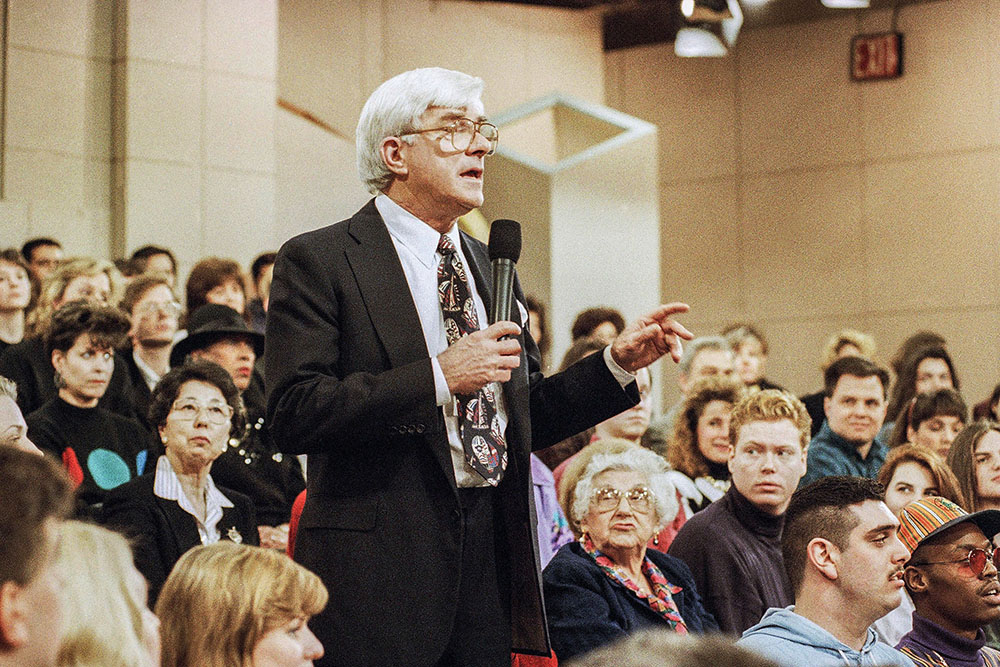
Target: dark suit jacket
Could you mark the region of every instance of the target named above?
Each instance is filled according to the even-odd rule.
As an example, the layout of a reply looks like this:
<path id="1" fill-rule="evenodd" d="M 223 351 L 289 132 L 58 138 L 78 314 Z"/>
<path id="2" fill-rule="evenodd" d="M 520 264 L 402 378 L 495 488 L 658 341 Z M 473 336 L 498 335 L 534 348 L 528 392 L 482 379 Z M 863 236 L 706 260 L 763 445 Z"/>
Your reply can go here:
<path id="1" fill-rule="evenodd" d="M 149 584 L 149 606 L 153 607 L 166 578 L 179 558 L 188 550 L 201 544 L 196 521 L 175 501 L 157 497 L 153 491 L 155 472 L 139 477 L 111 491 L 105 500 L 100 518 L 102 523 L 126 535 L 132 542 L 136 567 L 146 578 Z M 259 545 L 256 518 L 251 500 L 241 493 L 217 487 L 234 504 L 233 508 L 223 508 L 223 515 L 217 526 L 223 539 L 230 539 L 231 528 L 240 534 L 242 543 Z"/>
<path id="2" fill-rule="evenodd" d="M 631 591 L 609 577 L 577 542 L 562 546 L 544 570 L 544 590 L 552 642 L 557 658 L 561 662 L 644 628 L 669 628 L 667 622 Z M 690 633 L 718 632 L 716 621 L 703 605 L 688 566 L 678 558 L 650 549 L 646 554 L 671 584 L 683 589 L 672 597 Z"/>
<path id="3" fill-rule="evenodd" d="M 289 453 L 309 453 L 307 502 L 300 521 L 295 559 L 319 574 L 330 590 L 330 603 L 312 626 L 327 646 L 329 660 L 349 665 L 432 664 L 446 647 L 455 617 L 461 557 L 461 511 L 442 412 L 436 404 L 432 367 L 419 320 L 399 258 L 373 201 L 350 219 L 294 238 L 281 248 L 275 266 L 268 314 L 265 359 L 269 387 L 268 412 L 275 441 Z M 497 513 L 506 541 L 499 580 L 509 585 L 514 648 L 542 653 L 549 651 L 540 586 L 529 460 L 530 449 L 549 446 L 631 406 L 639 399 L 633 383 L 624 391 L 597 354 L 562 373 L 543 379 L 536 345 L 522 332 L 521 364 L 503 388 L 508 414 L 508 467 L 497 492 Z M 462 246 L 488 311 L 492 279 L 486 247 L 463 234 Z"/>

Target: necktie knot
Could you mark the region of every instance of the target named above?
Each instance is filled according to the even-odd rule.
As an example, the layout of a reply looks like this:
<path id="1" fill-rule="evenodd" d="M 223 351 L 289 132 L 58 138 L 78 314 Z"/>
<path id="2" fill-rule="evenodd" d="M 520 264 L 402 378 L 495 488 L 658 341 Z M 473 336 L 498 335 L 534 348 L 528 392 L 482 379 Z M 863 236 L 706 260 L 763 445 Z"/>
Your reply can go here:
<path id="1" fill-rule="evenodd" d="M 456 249 L 454 244 L 450 238 L 446 234 L 442 234 L 439 240 L 437 251 L 443 256 L 447 256 L 455 253 Z"/>

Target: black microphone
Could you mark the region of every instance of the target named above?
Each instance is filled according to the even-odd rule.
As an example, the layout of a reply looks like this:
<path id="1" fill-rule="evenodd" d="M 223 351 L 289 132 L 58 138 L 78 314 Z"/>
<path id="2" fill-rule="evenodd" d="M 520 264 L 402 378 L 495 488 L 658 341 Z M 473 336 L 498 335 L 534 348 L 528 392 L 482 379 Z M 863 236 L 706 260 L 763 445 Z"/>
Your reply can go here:
<path id="1" fill-rule="evenodd" d="M 493 271 L 493 299 L 489 317 L 490 325 L 499 321 L 512 321 L 514 273 L 515 265 L 519 258 L 521 250 L 521 228 L 518 222 L 506 219 L 498 219 L 493 222 L 490 229 L 488 249 Z"/>

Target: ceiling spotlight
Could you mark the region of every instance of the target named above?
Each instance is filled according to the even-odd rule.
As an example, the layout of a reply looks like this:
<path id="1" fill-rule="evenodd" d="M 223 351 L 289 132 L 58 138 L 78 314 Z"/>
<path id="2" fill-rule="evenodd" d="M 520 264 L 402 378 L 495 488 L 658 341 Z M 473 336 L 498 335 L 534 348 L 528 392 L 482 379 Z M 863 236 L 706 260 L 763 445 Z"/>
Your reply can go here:
<path id="1" fill-rule="evenodd" d="M 870 5 L 870 0 L 821 0 L 821 3 L 824 7 L 838 9 L 847 9 L 868 8 Z"/>
<path id="2" fill-rule="evenodd" d="M 682 57 L 724 57 L 735 43 L 743 22 L 743 16 L 738 0 L 682 0 L 681 11 L 685 18 L 687 24 L 678 30 L 674 45 L 675 55 Z"/>

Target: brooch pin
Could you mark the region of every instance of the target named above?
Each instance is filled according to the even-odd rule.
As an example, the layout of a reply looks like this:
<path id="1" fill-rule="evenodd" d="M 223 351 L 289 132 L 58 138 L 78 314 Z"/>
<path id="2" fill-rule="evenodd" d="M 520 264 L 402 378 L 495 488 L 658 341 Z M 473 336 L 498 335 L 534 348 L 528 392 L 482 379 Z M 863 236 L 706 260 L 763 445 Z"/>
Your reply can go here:
<path id="1" fill-rule="evenodd" d="M 227 538 L 231 541 L 237 544 L 242 543 L 243 539 L 241 535 L 238 531 L 235 526 L 228 529 Z"/>

